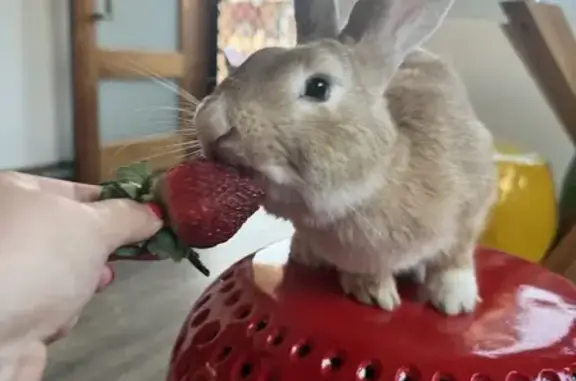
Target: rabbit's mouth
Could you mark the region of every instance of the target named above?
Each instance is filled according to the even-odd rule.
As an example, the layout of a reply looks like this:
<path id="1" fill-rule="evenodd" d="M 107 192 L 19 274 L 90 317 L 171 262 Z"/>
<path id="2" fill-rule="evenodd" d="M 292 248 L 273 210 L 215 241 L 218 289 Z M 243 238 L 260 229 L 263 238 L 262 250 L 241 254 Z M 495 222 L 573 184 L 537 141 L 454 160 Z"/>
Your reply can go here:
<path id="1" fill-rule="evenodd" d="M 225 153 L 218 149 L 214 149 L 206 152 L 206 156 L 211 160 L 226 166 L 234 168 L 240 175 L 247 177 L 253 178 L 257 177 L 258 173 L 253 167 L 244 162 L 244 160 L 240 160 L 234 156 Z"/>
<path id="2" fill-rule="evenodd" d="M 257 162 L 252 162 L 245 154 L 245 147 L 240 146 L 237 141 L 232 141 L 229 135 L 223 135 L 212 143 L 204 145 L 204 152 L 207 158 L 211 160 L 233 168 L 242 176 L 250 178 L 269 195 L 282 194 L 282 197 L 266 197 L 273 199 L 277 202 L 293 199 L 285 195 L 293 192 L 291 181 L 295 176 L 286 177 L 286 173 L 293 173 L 293 171 L 284 169 L 285 165 L 272 164 L 268 161 L 264 160 Z"/>
<path id="3" fill-rule="evenodd" d="M 216 154 L 212 159 L 216 161 L 233 168 L 242 176 L 252 179 L 260 187 L 265 190 L 266 195 L 271 195 L 277 193 L 281 189 L 282 189 L 281 193 L 285 193 L 287 191 L 283 188 L 290 188 L 285 184 L 279 180 L 270 166 L 260 165 L 253 165 L 246 160 L 235 157 L 231 158 L 227 155 L 220 155 Z"/>
<path id="4" fill-rule="evenodd" d="M 268 177 L 254 166 L 253 166 L 246 161 L 241 159 L 235 155 L 226 154 L 219 150 L 213 150 L 208 157 L 211 160 L 226 166 L 232 168 L 236 171 L 243 177 L 249 178 L 255 181 L 260 187 L 264 188 L 268 185 L 269 181 Z"/>

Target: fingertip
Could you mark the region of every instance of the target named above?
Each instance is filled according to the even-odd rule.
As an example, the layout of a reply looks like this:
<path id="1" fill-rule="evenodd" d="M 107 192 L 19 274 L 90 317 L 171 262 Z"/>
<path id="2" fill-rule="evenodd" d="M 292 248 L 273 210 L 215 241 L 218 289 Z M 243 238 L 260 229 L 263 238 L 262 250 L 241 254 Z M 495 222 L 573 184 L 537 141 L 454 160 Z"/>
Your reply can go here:
<path id="1" fill-rule="evenodd" d="M 163 222 L 149 206 L 127 199 L 110 199 L 90 204 L 96 214 L 98 224 L 103 228 L 106 233 L 108 243 L 112 246 L 110 252 L 121 246 L 138 242 L 148 239 L 158 232 L 163 227 Z"/>
<path id="2" fill-rule="evenodd" d="M 112 267 L 108 265 L 106 265 L 103 270 L 100 276 L 99 282 L 97 286 L 96 292 L 98 293 L 103 291 L 104 290 L 114 281 L 115 277 L 115 273 Z"/>
<path id="3" fill-rule="evenodd" d="M 157 203 L 149 202 L 147 203 L 145 203 L 145 204 L 154 215 L 154 216 L 160 220 L 164 219 L 163 218 L 163 213 L 164 215 L 162 208 Z"/>
<path id="4" fill-rule="evenodd" d="M 164 225 L 164 216 L 162 208 L 157 204 L 151 203 L 147 203 L 142 205 L 146 210 L 149 217 L 149 226 L 146 238 L 150 237 L 159 231 Z"/>

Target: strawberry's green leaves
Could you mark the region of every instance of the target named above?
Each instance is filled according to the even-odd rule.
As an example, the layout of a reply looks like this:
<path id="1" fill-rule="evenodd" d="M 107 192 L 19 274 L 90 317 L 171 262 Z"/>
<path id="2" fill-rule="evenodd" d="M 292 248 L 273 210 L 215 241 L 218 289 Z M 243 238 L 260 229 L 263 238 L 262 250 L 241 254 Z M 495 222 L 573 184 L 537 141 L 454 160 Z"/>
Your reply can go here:
<path id="1" fill-rule="evenodd" d="M 120 183 L 110 182 L 102 184 L 102 190 L 100 198 L 103 199 L 126 198 L 132 198 L 130 195 Z"/>
<path id="2" fill-rule="evenodd" d="M 142 188 L 140 194 L 141 200 L 144 202 L 160 201 L 161 202 L 159 193 L 157 195 L 157 188 L 158 184 L 162 177 L 162 173 L 158 172 L 153 174 L 146 179 L 146 181 L 142 184 Z"/>
<path id="3" fill-rule="evenodd" d="M 140 185 L 133 183 L 108 183 L 102 185 L 101 199 L 109 199 L 126 198 L 136 200 L 139 198 L 140 190 Z"/>
<path id="4" fill-rule="evenodd" d="M 141 254 L 142 251 L 140 247 L 136 246 L 125 246 L 118 249 L 114 253 L 116 257 L 121 258 L 132 258 L 136 257 Z"/>
<path id="5" fill-rule="evenodd" d="M 146 181 L 151 174 L 149 170 L 146 162 L 140 162 L 132 165 L 119 168 L 116 173 L 116 178 L 118 182 L 127 183 L 133 183 L 141 185 Z"/>
<path id="6" fill-rule="evenodd" d="M 170 229 L 164 228 L 147 242 L 146 247 L 149 252 L 163 259 L 171 258 L 173 261 L 179 262 L 186 256 L 188 248 L 183 246 L 178 238 L 173 233 Z"/>
<path id="7" fill-rule="evenodd" d="M 102 190 L 101 199 L 118 198 L 128 198 L 140 202 L 152 201 L 154 197 L 152 185 L 153 177 L 146 163 L 139 163 L 128 166 L 119 168 L 117 172 L 117 180 L 107 182 L 102 184 Z"/>
<path id="8" fill-rule="evenodd" d="M 163 259 L 172 258 L 172 253 L 175 252 L 177 246 L 176 242 L 172 239 L 171 235 L 167 231 L 167 229 L 163 229 L 160 231 L 147 242 L 146 247 L 149 252 Z"/>
<path id="9" fill-rule="evenodd" d="M 172 258 L 174 261 L 179 262 L 183 259 L 187 257 L 190 248 L 183 243 L 176 235 L 171 229 L 170 231 L 171 236 L 172 235 L 173 239 L 176 243 L 176 249 Z"/>
<path id="10" fill-rule="evenodd" d="M 128 198 L 137 200 L 140 193 L 140 189 L 141 189 L 139 185 L 135 183 L 127 183 L 122 185 L 122 187 Z"/>

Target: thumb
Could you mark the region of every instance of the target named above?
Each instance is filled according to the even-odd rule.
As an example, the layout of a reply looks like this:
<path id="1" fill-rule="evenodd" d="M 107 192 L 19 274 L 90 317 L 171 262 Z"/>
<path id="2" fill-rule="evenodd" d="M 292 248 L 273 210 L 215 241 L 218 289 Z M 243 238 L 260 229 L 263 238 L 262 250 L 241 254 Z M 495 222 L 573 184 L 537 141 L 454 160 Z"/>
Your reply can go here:
<path id="1" fill-rule="evenodd" d="M 127 199 L 109 199 L 88 204 L 95 213 L 99 227 L 103 229 L 106 239 L 106 244 L 111 245 L 113 250 L 121 246 L 134 243 L 145 240 L 151 237 L 160 230 L 163 224 L 162 220 L 147 205 L 138 203 Z"/>

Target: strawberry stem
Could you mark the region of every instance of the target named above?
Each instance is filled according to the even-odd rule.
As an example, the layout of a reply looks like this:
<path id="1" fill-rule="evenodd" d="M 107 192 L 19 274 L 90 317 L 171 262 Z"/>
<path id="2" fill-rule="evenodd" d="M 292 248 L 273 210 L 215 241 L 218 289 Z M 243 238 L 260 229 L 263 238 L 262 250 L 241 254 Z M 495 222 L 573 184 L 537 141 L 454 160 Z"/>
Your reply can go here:
<path id="1" fill-rule="evenodd" d="M 209 269 L 203 264 L 199 257 L 198 253 L 191 249 L 189 249 L 186 259 L 203 274 L 208 277 L 210 273 Z"/>

